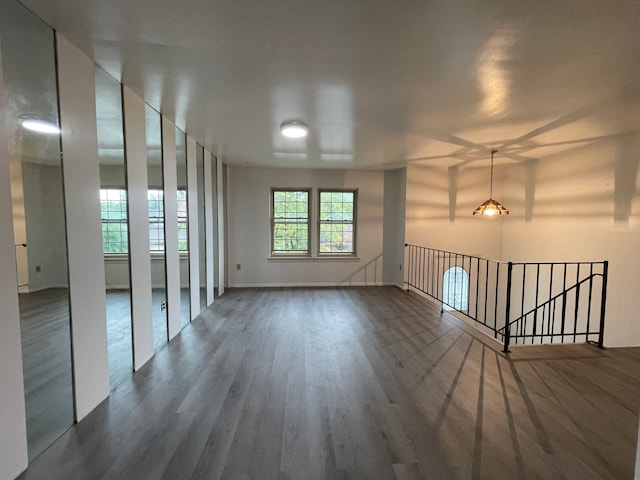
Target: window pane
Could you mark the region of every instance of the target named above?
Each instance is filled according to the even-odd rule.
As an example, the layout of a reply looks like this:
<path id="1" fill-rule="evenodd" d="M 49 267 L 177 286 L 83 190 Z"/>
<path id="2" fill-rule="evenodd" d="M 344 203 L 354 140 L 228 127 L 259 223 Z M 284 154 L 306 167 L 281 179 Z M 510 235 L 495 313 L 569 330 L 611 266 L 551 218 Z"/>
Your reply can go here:
<path id="1" fill-rule="evenodd" d="M 272 191 L 272 213 L 273 217 L 272 224 L 272 253 L 284 254 L 291 253 L 295 254 L 308 253 L 309 249 L 308 230 L 309 192 L 305 191 Z"/>
<path id="2" fill-rule="evenodd" d="M 181 252 L 188 252 L 188 238 L 187 205 L 187 199 L 186 190 L 177 190 L 178 207 L 177 211 L 178 219 L 178 250 Z"/>
<path id="3" fill-rule="evenodd" d="M 103 242 L 103 253 L 128 253 L 127 211 L 126 191 L 123 189 L 100 189 L 100 196 Z"/>
<path id="4" fill-rule="evenodd" d="M 354 239 L 355 225 L 355 220 L 354 216 L 355 208 L 355 192 L 319 192 L 320 203 L 319 208 L 320 212 L 319 221 L 319 253 L 355 253 Z"/>

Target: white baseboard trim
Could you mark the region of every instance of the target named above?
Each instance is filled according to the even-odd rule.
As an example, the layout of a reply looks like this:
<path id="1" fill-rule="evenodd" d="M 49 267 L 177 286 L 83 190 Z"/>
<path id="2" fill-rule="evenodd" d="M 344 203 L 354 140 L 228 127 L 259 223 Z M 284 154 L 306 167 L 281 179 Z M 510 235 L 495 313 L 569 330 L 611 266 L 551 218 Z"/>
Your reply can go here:
<path id="1" fill-rule="evenodd" d="M 307 288 L 338 287 L 370 287 L 393 286 L 400 288 L 402 288 L 402 286 L 392 282 L 358 282 L 340 283 L 318 282 L 311 282 L 309 283 L 246 283 L 230 284 L 227 288 L 294 288 L 298 287 Z"/>
<path id="2" fill-rule="evenodd" d="M 55 285 L 50 285 L 42 286 L 35 288 L 31 288 L 27 285 L 19 287 L 18 290 L 19 293 L 34 293 L 49 289 L 58 288 L 67 289 L 70 287 L 66 284 L 62 285 L 62 284 L 58 285 L 54 284 Z"/>

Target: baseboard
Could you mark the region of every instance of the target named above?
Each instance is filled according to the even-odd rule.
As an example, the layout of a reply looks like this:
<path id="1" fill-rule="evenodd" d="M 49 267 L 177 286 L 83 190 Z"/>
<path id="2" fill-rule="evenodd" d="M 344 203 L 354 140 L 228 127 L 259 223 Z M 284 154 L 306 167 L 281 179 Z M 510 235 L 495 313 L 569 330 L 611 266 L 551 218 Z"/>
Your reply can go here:
<path id="1" fill-rule="evenodd" d="M 299 287 L 308 288 L 337 287 L 360 287 L 367 286 L 371 287 L 390 286 L 395 286 L 401 288 L 400 286 L 395 283 L 379 282 L 359 282 L 339 283 L 321 282 L 299 283 L 277 283 L 246 283 L 230 284 L 227 288 L 292 288 Z"/>
<path id="2" fill-rule="evenodd" d="M 58 288 L 63 289 L 67 289 L 70 287 L 66 284 L 62 285 L 62 284 L 58 285 L 51 285 L 43 286 L 36 288 L 31 288 L 28 286 L 23 286 L 19 287 L 18 292 L 21 293 L 34 293 L 50 289 Z"/>

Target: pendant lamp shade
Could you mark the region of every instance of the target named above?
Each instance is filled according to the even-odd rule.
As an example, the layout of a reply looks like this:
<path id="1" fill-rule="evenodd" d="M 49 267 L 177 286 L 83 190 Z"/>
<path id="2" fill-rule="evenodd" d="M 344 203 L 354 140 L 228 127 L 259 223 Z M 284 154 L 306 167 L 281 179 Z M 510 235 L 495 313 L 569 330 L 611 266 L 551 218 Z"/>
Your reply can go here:
<path id="1" fill-rule="evenodd" d="M 473 215 L 478 215 L 487 216 L 491 217 L 499 215 L 509 215 L 509 210 L 507 209 L 497 201 L 492 198 L 493 170 L 493 158 L 495 153 L 497 153 L 497 150 L 491 150 L 491 162 L 490 185 L 490 198 L 484 202 L 473 211 Z"/>

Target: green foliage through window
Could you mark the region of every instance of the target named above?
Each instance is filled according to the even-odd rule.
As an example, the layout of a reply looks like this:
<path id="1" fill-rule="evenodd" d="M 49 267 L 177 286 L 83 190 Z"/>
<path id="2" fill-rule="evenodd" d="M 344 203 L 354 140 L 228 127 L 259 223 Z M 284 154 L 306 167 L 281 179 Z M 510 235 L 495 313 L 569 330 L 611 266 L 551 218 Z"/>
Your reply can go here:
<path id="1" fill-rule="evenodd" d="M 100 189 L 100 196 L 103 244 L 103 253 L 110 254 L 128 253 L 127 195 L 125 189 Z M 151 252 L 163 252 L 165 248 L 164 225 L 164 206 L 163 189 L 148 189 L 148 198 L 149 240 L 149 248 Z M 188 252 L 187 194 L 185 190 L 177 190 L 178 212 L 177 218 L 178 226 L 178 248 L 180 252 Z"/>
<path id="2" fill-rule="evenodd" d="M 355 223 L 356 191 L 320 191 L 319 196 L 319 253 L 324 253 L 351 254 L 355 253 Z"/>
<path id="3" fill-rule="evenodd" d="M 149 229 L 149 239 L 150 243 L 149 247 L 151 252 L 163 252 L 165 248 L 164 231 L 164 203 L 163 190 L 159 189 L 148 189 L 148 207 Z"/>
<path id="4" fill-rule="evenodd" d="M 100 195 L 101 215 L 102 223 L 103 253 L 128 253 L 128 247 L 127 201 L 126 196 L 126 191 L 122 189 L 100 189 Z"/>
<path id="5" fill-rule="evenodd" d="M 177 190 L 177 197 L 178 231 L 178 248 L 179 252 L 188 252 L 188 223 L 187 194 L 186 190 Z"/>
<path id="6" fill-rule="evenodd" d="M 281 191 L 273 190 L 272 195 L 272 254 L 309 254 L 309 192 L 305 190 L 289 191 Z"/>

